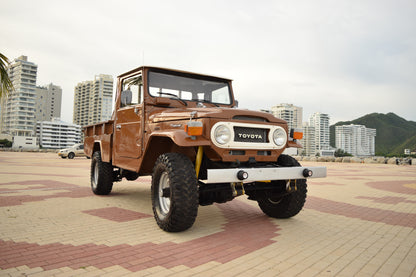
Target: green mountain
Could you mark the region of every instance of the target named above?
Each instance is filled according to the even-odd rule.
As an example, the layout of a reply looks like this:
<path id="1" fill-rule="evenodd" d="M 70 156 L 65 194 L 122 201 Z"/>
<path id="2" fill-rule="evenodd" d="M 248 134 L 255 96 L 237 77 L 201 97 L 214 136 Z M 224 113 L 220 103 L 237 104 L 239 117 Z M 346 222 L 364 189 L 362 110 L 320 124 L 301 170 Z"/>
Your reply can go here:
<path id="1" fill-rule="evenodd" d="M 335 126 L 355 124 L 358 125 L 364 125 L 368 128 L 372 128 L 376 129 L 375 148 L 376 155 L 399 155 L 404 153 L 404 149 L 408 148 L 412 150 L 416 150 L 416 122 L 412 121 L 408 121 L 400 117 L 393 113 L 384 114 L 378 113 L 372 113 L 359 118 L 352 121 L 340 122 L 330 126 L 330 142 L 331 146 L 335 147 Z"/>

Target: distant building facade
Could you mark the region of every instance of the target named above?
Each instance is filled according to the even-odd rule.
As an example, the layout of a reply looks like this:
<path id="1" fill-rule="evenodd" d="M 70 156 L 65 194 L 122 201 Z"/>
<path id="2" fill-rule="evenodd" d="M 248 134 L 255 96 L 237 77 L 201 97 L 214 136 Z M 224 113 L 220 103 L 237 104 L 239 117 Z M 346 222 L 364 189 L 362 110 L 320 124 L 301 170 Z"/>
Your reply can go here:
<path id="1" fill-rule="evenodd" d="M 303 125 L 303 138 L 301 141 L 303 148 L 300 153 L 305 156 L 314 156 L 316 153 L 315 134 L 315 128 L 311 126 L 310 127 L 308 122 L 304 122 Z"/>
<path id="2" fill-rule="evenodd" d="M 282 104 L 277 105 L 272 107 L 271 110 L 272 114 L 276 117 L 284 120 L 288 122 L 288 129 L 295 128 L 302 128 L 302 121 L 303 109 L 302 107 L 298 107 L 291 104 L 282 103 Z"/>
<path id="3" fill-rule="evenodd" d="M 38 121 L 36 127 L 36 135 L 38 138 L 40 146 L 43 148 L 60 149 L 69 147 L 77 143 L 81 143 L 81 126 L 75 124 L 71 124 L 63 122 L 58 119 L 54 119 L 51 121 Z"/>
<path id="4" fill-rule="evenodd" d="M 329 117 L 329 115 L 327 114 L 317 112 L 312 115 L 309 119 L 309 125 L 310 127 L 314 127 L 315 145 L 315 153 L 321 153 L 323 149 L 324 150 L 331 150 L 330 143 Z"/>
<path id="5" fill-rule="evenodd" d="M 6 99 L 5 94 L 1 100 L 1 105 L 0 128 L 2 133 L 6 133 L 15 136 L 20 136 L 25 137 L 34 135 L 36 107 L 36 89 L 37 67 L 35 63 L 28 61 L 27 56 L 20 56 L 11 63 L 8 68 L 8 75 L 13 84 L 14 89 Z"/>
<path id="6" fill-rule="evenodd" d="M 36 111 L 35 118 L 36 122 L 41 121 L 52 121 L 53 118 L 61 118 L 61 109 L 62 91 L 61 87 L 51 84 L 44 86 L 40 87 L 40 86 L 36 87 Z"/>
<path id="7" fill-rule="evenodd" d="M 73 121 L 76 125 L 84 126 L 97 123 L 98 122 L 109 120 L 112 114 L 113 77 L 110 75 L 101 74 L 96 76 L 93 81 L 85 81 L 77 84 L 74 90 L 74 98 Z"/>
<path id="8" fill-rule="evenodd" d="M 335 127 L 335 138 L 336 148 L 344 150 L 346 152 L 358 157 L 371 156 L 375 156 L 375 145 L 376 129 L 368 128 L 363 125 L 352 125 L 343 125 Z"/>
<path id="9" fill-rule="evenodd" d="M 13 139 L 13 143 L 12 148 L 15 149 L 24 149 L 26 150 L 31 149 L 35 149 L 39 148 L 39 142 L 36 136 L 14 136 Z"/>

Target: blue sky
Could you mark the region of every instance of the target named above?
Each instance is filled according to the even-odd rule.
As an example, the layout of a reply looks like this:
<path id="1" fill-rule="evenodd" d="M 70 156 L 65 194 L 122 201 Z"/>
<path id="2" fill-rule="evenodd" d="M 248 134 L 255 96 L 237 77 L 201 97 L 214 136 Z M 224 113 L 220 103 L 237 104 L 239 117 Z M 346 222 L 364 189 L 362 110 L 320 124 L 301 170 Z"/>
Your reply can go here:
<path id="1" fill-rule="evenodd" d="M 342 120 L 351 120 L 372 112 L 393 112 L 409 120 L 416 121 L 416 1 L 387 0 L 373 1 L 340 0 L 294 1 L 159 1 L 107 1 L 58 1 L 46 0 L 28 1 L 16 0 L 10 1 L 0 0 L 0 31 L 1 43 L 0 51 L 11 59 L 24 55 L 38 65 L 38 85 L 53 83 L 63 87 L 62 120 L 72 122 L 73 90 L 78 82 L 90 80 L 100 73 L 116 76 L 143 64 L 174 68 L 227 77 L 234 80 L 234 91 L 242 109 L 267 109 L 279 103 L 291 103 L 304 108 L 304 122 L 315 112 L 329 113 L 332 124 Z"/>

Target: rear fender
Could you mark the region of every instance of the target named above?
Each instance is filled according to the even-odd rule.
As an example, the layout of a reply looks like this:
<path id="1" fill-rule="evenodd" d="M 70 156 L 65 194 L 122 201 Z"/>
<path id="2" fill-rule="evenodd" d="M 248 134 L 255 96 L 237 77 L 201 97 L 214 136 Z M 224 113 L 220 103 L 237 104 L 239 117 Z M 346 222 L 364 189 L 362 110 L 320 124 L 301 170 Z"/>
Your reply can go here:
<path id="1" fill-rule="evenodd" d="M 97 151 L 101 151 L 101 158 L 103 162 L 111 162 L 111 141 L 109 140 L 94 140 L 94 138 L 90 137 L 86 138 L 85 137 L 84 146 L 84 152 L 88 157 L 92 157 L 93 153 Z"/>

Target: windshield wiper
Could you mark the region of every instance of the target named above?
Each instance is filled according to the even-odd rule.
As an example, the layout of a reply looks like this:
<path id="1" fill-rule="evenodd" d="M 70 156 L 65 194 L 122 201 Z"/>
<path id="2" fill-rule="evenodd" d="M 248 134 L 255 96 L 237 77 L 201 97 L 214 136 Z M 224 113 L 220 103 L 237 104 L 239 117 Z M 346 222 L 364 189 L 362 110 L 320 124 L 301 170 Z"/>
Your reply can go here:
<path id="1" fill-rule="evenodd" d="M 214 103 L 210 101 L 206 100 L 198 100 L 198 102 L 207 103 L 215 105 L 217 107 L 221 107 L 216 103 Z"/>
<path id="2" fill-rule="evenodd" d="M 174 94 L 165 92 L 158 92 L 160 96 L 161 95 L 166 95 L 174 97 L 175 98 L 171 98 L 169 99 L 174 99 L 179 101 L 186 106 L 188 105 L 187 102 L 182 99 L 178 96 Z"/>

